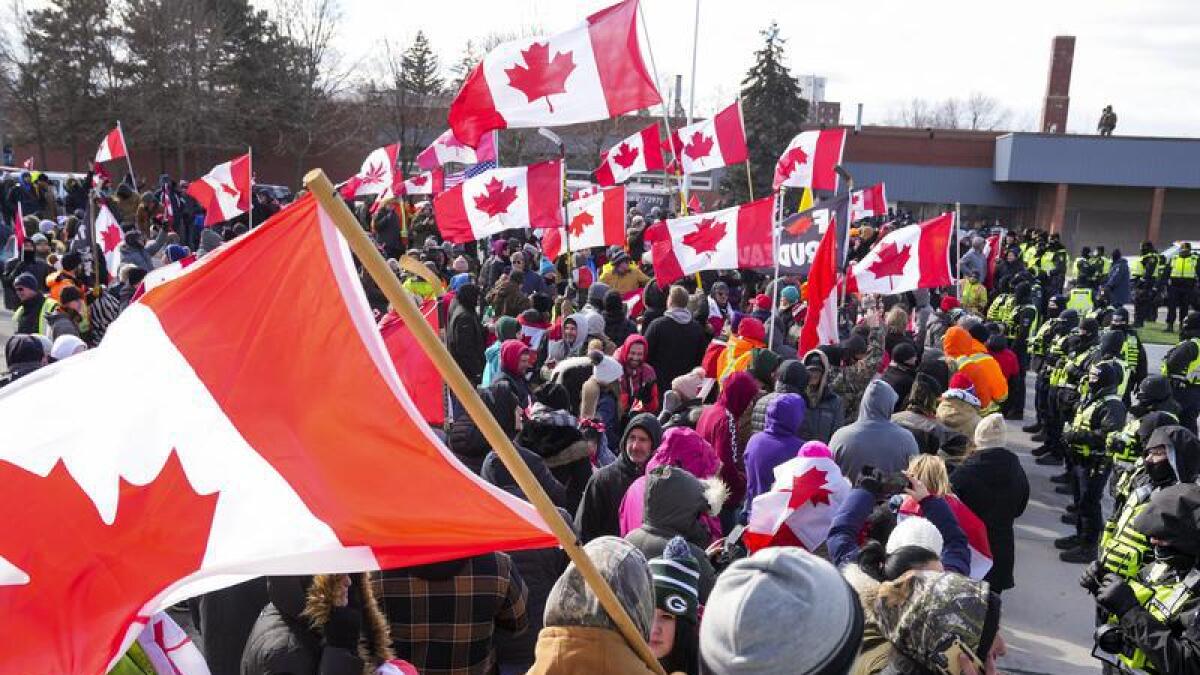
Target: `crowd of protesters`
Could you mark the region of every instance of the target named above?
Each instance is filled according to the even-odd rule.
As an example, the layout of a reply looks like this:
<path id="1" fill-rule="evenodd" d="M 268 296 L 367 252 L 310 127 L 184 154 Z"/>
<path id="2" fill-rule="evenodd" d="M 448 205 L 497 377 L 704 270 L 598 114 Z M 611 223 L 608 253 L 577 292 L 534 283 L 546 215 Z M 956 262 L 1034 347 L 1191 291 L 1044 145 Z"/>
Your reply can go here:
<path id="1" fill-rule="evenodd" d="M 1112 666 L 1157 673 L 1200 673 L 1200 628 L 1195 614 L 1200 550 L 1200 448 L 1193 433 L 1200 400 L 1200 313 L 1180 318 L 1185 340 L 1163 377 L 1147 376 L 1145 355 L 1128 326 L 1118 251 L 1104 279 L 1090 256 L 1076 275 L 1057 237 L 1033 231 L 1000 239 L 1001 254 L 990 256 L 983 238 L 964 238 L 960 287 L 847 299 L 839 343 L 798 350 L 806 303 L 803 278 L 772 278 L 751 270 L 708 272 L 660 284 L 639 235 L 625 245 L 548 259 L 529 230 L 463 246 L 441 241 L 430 208 L 387 199 L 372 214 L 364 203 L 353 206 L 412 296 L 439 304 L 446 347 L 567 520 L 667 673 L 993 673 L 1005 649 L 1001 596 L 1016 580 L 1013 526 L 1029 500 L 1029 482 L 1007 440 L 1005 420 L 1024 417 L 1027 372 L 1036 372 L 1035 431 L 1045 434 L 1041 456 L 1065 465 L 1075 534 L 1057 543 L 1086 568 L 1082 583 L 1095 597 Z M 214 675 L 368 673 L 396 659 L 421 674 L 649 673 L 561 549 L 501 552 L 372 574 L 258 578 L 189 601 L 189 621 Z M 58 204 L 23 175 L 2 198 L 9 223 L 21 202 L 26 246 L 4 268 L 5 303 L 15 311 L 3 385 L 102 342 L 104 332 L 155 267 L 209 253 L 248 230 L 248 219 L 207 228 L 181 186 L 164 179 L 155 190 L 103 189 L 99 193 L 125 229 L 121 267 L 110 277 L 86 232 L 88 194 Z M 776 489 L 776 469 L 798 456 L 834 460 L 847 487 L 819 547 L 773 545 L 751 553 L 743 534 L 755 498 Z M 443 434 L 449 450 L 480 478 L 521 497 L 523 493 L 471 418 L 451 399 Z M 1123 433 L 1117 513 L 1104 523 L 1097 502 L 1114 467 L 1112 439 Z M 860 259 L 896 222 L 855 227 L 849 256 Z M 973 523 L 990 550 L 991 566 L 983 575 L 972 571 Z M 631 234 L 671 213 L 629 209 Z M 389 303 L 365 274 L 366 299 L 382 317 Z M 256 199 L 254 223 L 281 208 L 266 194 Z M 402 255 L 421 262 L 420 275 L 398 261 Z M 1055 381 L 1056 367 L 1069 361 L 1074 369 Z"/>

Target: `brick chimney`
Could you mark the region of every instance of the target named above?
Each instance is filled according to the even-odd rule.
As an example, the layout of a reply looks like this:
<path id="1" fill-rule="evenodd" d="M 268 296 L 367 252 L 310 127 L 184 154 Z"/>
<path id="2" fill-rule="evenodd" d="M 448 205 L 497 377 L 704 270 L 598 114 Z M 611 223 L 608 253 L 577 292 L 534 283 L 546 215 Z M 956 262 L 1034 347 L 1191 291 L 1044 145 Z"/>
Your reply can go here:
<path id="1" fill-rule="evenodd" d="M 1075 43 L 1075 36 L 1056 36 L 1053 41 L 1046 96 L 1042 113 L 1041 132 L 1065 134 L 1068 115 L 1070 83 Z"/>

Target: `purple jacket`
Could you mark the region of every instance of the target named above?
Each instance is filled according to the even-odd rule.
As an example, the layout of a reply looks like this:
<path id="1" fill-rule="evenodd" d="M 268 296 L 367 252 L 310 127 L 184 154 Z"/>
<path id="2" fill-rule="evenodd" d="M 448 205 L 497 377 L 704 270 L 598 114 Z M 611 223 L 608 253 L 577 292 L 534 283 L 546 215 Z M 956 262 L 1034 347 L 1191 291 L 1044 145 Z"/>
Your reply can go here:
<path id="1" fill-rule="evenodd" d="M 776 466 L 796 457 L 804 441 L 800 435 L 807 409 L 804 398 L 796 394 L 785 394 L 774 397 L 768 404 L 764 429 L 749 439 L 745 454 L 745 462 L 747 485 L 745 500 L 745 512 L 749 515 L 754 497 L 771 490 L 774 482 L 774 470 Z"/>

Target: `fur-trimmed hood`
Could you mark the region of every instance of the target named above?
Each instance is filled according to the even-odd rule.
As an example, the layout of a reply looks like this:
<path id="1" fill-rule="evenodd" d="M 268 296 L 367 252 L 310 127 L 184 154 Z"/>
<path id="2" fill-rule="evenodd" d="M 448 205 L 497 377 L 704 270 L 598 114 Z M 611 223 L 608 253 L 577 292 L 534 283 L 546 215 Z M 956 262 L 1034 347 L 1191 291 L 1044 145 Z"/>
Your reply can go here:
<path id="1" fill-rule="evenodd" d="M 358 573 L 351 576 L 355 587 L 362 593 L 362 637 L 359 644 L 359 656 L 364 662 L 364 675 L 372 675 L 379 665 L 393 657 L 389 625 L 376 599 L 373 585 L 369 573 Z M 321 633 L 337 603 L 340 574 L 315 575 L 309 587 L 305 607 L 302 616 L 316 632 Z"/>

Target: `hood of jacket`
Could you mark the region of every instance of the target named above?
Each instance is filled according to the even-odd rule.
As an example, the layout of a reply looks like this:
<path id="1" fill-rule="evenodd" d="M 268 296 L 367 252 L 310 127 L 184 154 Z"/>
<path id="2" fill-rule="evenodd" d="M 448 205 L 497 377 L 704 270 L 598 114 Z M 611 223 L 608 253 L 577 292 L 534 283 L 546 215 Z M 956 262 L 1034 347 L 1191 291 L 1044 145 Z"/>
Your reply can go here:
<path id="1" fill-rule="evenodd" d="M 647 365 L 645 362 L 645 356 L 649 353 L 647 339 L 640 334 L 634 333 L 629 335 L 615 353 L 616 360 L 627 368 L 628 362 L 628 355 L 629 351 L 633 345 L 640 344 L 643 349 L 643 357 L 642 368 L 644 369 Z"/>
<path id="2" fill-rule="evenodd" d="M 672 466 L 682 468 L 701 479 L 714 477 L 719 470 L 721 462 L 718 455 L 709 442 L 692 429 L 687 427 L 673 427 L 664 433 L 659 448 L 649 460 L 646 468 L 648 473 L 661 466 Z"/>
<path id="3" fill-rule="evenodd" d="M 359 646 L 359 656 L 374 669 L 387 660 L 393 658 L 389 625 L 375 597 L 373 586 L 367 573 L 350 574 L 352 585 L 350 590 L 351 606 L 358 605 L 361 609 L 363 639 Z M 323 574 L 314 576 L 309 584 L 305 606 L 302 616 L 307 619 L 311 626 L 319 631 L 328 623 L 338 597 L 340 574 Z"/>
<path id="4" fill-rule="evenodd" d="M 788 359 L 783 361 L 777 369 L 774 389 L 775 393 L 784 393 L 803 394 L 808 385 L 808 376 L 806 368 L 801 361 L 794 359 Z"/>
<path id="5" fill-rule="evenodd" d="M 943 351 L 950 357 L 955 358 L 986 352 L 985 346 L 971 336 L 969 332 L 960 326 L 953 326 L 947 330 L 942 340 Z"/>
<path id="6" fill-rule="evenodd" d="M 501 370 L 506 373 L 515 377 L 518 377 L 518 367 L 521 356 L 529 350 L 528 345 L 517 339 L 508 339 L 502 343 L 500 351 L 500 360 Z"/>
<path id="7" fill-rule="evenodd" d="M 10 367 L 17 364 L 39 362 L 45 355 L 41 342 L 36 337 L 26 334 L 18 334 L 11 337 L 6 344 L 5 349 L 6 362 Z"/>
<path id="8" fill-rule="evenodd" d="M 806 415 L 807 406 L 803 397 L 797 394 L 786 393 L 780 396 L 776 396 L 767 404 L 765 431 L 773 435 L 789 437 L 796 437 Z"/>
<path id="9" fill-rule="evenodd" d="M 708 512 L 709 507 L 704 484 L 692 474 L 677 467 L 663 466 L 647 474 L 644 496 L 644 527 L 675 535 L 683 535 L 689 539 L 698 526 L 700 516 Z"/>
<path id="10" fill-rule="evenodd" d="M 828 392 L 828 385 L 830 380 L 832 367 L 834 363 L 831 358 L 829 352 L 823 349 L 817 348 L 806 353 L 803 358 L 803 363 L 805 367 L 803 385 L 805 393 L 808 389 L 808 366 L 817 365 L 821 370 L 822 375 L 812 398 L 814 405 L 823 400 Z M 831 346 L 835 349 L 839 348 Z"/>
<path id="11" fill-rule="evenodd" d="M 565 317 L 563 321 L 564 324 L 569 321 L 574 323 L 577 329 L 576 334 L 576 338 L 572 343 L 567 345 L 568 353 L 573 354 L 579 354 L 586 343 L 588 336 L 588 332 L 587 317 L 583 314 L 578 312 Z"/>
<path id="12" fill-rule="evenodd" d="M 685 325 L 693 321 L 693 317 L 692 312 L 685 308 L 669 308 L 663 314 L 679 324 Z"/>
<path id="13" fill-rule="evenodd" d="M 724 380 L 722 389 L 717 402 L 725 407 L 735 418 L 739 418 L 753 401 L 759 390 L 759 386 L 753 375 L 743 371 L 738 371 L 730 375 Z"/>
<path id="14" fill-rule="evenodd" d="M 1158 427 L 1151 434 L 1145 446 L 1149 448 L 1161 445 L 1165 445 L 1169 448 L 1168 457 L 1180 483 L 1189 483 L 1195 481 L 1200 471 L 1200 440 L 1184 427 L 1176 425 Z"/>
<path id="15" fill-rule="evenodd" d="M 652 444 L 652 453 L 658 448 L 662 441 L 663 436 L 663 432 L 661 424 L 655 415 L 651 413 L 640 413 L 631 419 L 623 431 L 620 442 L 620 455 L 627 456 L 625 452 L 625 448 L 628 437 L 630 433 L 633 429 L 642 429 L 650 435 Z"/>
<path id="16" fill-rule="evenodd" d="M 1000 614 L 999 597 L 989 592 L 988 585 L 951 572 L 908 572 L 895 581 L 881 583 L 877 593 L 875 612 L 880 630 L 898 650 L 924 667 L 933 669 L 946 661 L 951 643 L 948 637 L 957 637 L 970 649 L 985 656 L 990 649 L 999 626 Z"/>
<path id="17" fill-rule="evenodd" d="M 899 396 L 888 383 L 878 379 L 869 383 L 864 393 L 860 405 L 859 420 L 889 421 Z"/>
<path id="18" fill-rule="evenodd" d="M 645 556 L 629 542 L 613 536 L 601 536 L 587 543 L 583 548 L 599 573 L 605 579 L 643 637 L 648 638 L 653 619 L 654 597 L 651 574 Z M 616 630 L 615 625 L 575 565 L 571 563 L 555 583 L 547 598 L 543 624 L 548 627 L 586 626 Z"/>

